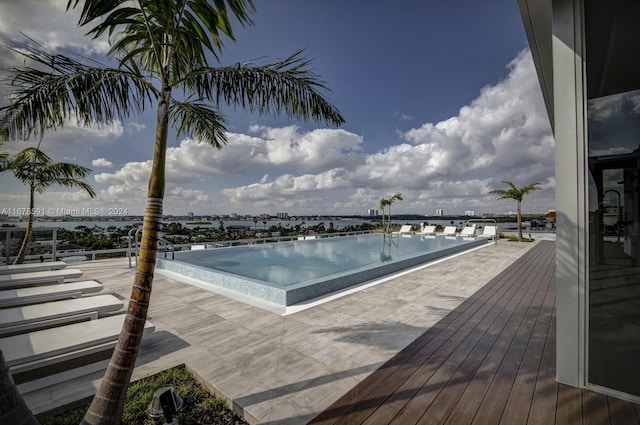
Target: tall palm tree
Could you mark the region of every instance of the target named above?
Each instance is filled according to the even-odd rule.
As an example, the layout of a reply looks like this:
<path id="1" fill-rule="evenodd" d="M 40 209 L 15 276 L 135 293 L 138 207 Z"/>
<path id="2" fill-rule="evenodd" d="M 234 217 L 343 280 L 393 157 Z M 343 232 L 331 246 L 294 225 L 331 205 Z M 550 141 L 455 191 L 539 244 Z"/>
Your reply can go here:
<path id="1" fill-rule="evenodd" d="M 35 192 L 42 194 L 53 185 L 58 185 L 69 188 L 80 188 L 93 198 L 96 194 L 92 187 L 82 180 L 91 173 L 92 169 L 75 164 L 62 162 L 53 162 L 51 158 L 37 147 L 30 147 L 21 151 L 12 158 L 8 159 L 6 168 L 13 173 L 18 180 L 29 187 L 30 192 L 27 229 L 20 250 L 13 264 L 19 264 L 23 263 L 32 234 L 33 227 L 34 205 Z"/>
<path id="2" fill-rule="evenodd" d="M 489 192 L 491 194 L 500 196 L 498 199 L 512 199 L 517 201 L 517 219 L 518 237 L 518 241 L 522 241 L 522 230 L 521 225 L 522 221 L 521 212 L 521 204 L 525 195 L 536 190 L 543 190 L 539 183 L 532 183 L 519 188 L 512 182 L 508 181 L 503 181 L 501 182 L 509 186 L 507 189 L 496 189 Z"/>
<path id="3" fill-rule="evenodd" d="M 388 231 L 390 231 L 391 219 L 391 205 L 397 200 L 403 200 L 402 194 L 398 192 L 388 198 L 388 218 L 387 223 Z"/>
<path id="4" fill-rule="evenodd" d="M 390 205 L 389 200 L 390 199 L 385 198 L 381 198 L 379 206 L 382 212 L 382 225 L 383 233 L 386 232 L 385 225 L 385 208 Z"/>
<path id="5" fill-rule="evenodd" d="M 340 112 L 321 95 L 326 88 L 309 66 L 310 62 L 299 51 L 284 60 L 265 65 L 243 64 L 215 68 L 208 64 L 208 54 L 219 60 L 223 34 L 233 39 L 230 14 L 242 25 L 252 24 L 249 14 L 255 11 L 252 0 L 84 0 L 78 25 L 91 27 L 88 34 L 96 38 L 107 33 L 113 42 L 109 55 L 119 63 L 116 69 L 47 52 L 36 46 L 19 51 L 38 66 L 12 68 L 10 80 L 15 89 L 11 105 L 0 109 L 0 139 L 24 139 L 63 125 L 72 116 L 85 125 L 127 118 L 146 109 L 147 105 L 156 103 L 157 115 L 155 143 L 139 257 L 129 304 L 122 331 L 104 379 L 83 420 L 84 424 L 119 424 L 126 391 L 139 349 L 150 300 L 165 185 L 165 162 L 168 128 L 173 126 L 179 135 L 185 134 L 218 148 L 226 144 L 225 121 L 219 106 L 230 105 L 263 114 L 282 113 L 297 119 L 311 119 L 339 126 L 344 120 Z M 68 0 L 67 9 L 78 7 L 80 0 Z"/>

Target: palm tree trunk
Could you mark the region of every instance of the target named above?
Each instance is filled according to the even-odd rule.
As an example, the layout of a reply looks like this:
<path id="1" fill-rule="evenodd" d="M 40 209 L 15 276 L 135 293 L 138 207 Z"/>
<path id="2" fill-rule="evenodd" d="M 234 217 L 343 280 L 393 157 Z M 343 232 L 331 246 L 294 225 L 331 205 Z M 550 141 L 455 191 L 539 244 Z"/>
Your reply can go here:
<path id="1" fill-rule="evenodd" d="M 116 425 L 120 424 L 125 397 L 141 343 L 149 305 L 156 259 L 158 236 L 162 214 L 165 179 L 165 171 L 168 118 L 167 106 L 170 97 L 170 93 L 158 102 L 158 120 L 153 164 L 149 184 L 146 210 L 144 216 L 140 251 L 129 304 L 122 331 L 101 384 L 92 402 L 81 423 L 83 425 Z"/>
<path id="2" fill-rule="evenodd" d="M 384 209 L 382 209 L 382 230 L 384 234 L 385 232 L 385 216 Z"/>
<path id="3" fill-rule="evenodd" d="M 34 416 L 28 407 L 19 392 L 12 377 L 1 350 L 0 351 L 0 424 L 28 425 L 40 425 Z"/>
<path id="4" fill-rule="evenodd" d="M 13 264 L 22 264 L 26 255 L 28 248 L 29 243 L 32 235 L 33 223 L 34 196 L 34 189 L 32 185 L 30 188 L 30 199 L 28 219 L 27 229 L 26 230 L 21 247 Z"/>
<path id="5" fill-rule="evenodd" d="M 390 229 L 391 223 L 391 204 L 389 204 L 388 208 L 388 212 L 387 229 L 387 233 L 390 233 L 391 231 L 391 227 Z"/>
<path id="6" fill-rule="evenodd" d="M 518 237 L 518 241 L 521 242 L 522 240 L 522 230 L 521 221 L 522 223 L 521 214 L 521 201 L 517 201 L 517 217 Z"/>

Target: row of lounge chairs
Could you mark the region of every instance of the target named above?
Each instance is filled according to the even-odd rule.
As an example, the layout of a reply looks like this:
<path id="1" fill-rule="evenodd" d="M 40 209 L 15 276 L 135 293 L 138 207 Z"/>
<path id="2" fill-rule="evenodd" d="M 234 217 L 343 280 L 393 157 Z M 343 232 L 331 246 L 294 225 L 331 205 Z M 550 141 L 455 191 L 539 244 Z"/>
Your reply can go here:
<path id="1" fill-rule="evenodd" d="M 101 294 L 102 284 L 94 280 L 69 281 L 82 277 L 82 270 L 68 269 L 62 261 L 18 266 L 1 266 L 0 273 L 0 347 L 11 372 L 21 391 L 29 391 L 56 383 L 55 377 L 64 375 L 65 371 L 81 370 L 87 366 L 92 372 L 107 366 L 104 360 L 109 356 L 117 341 L 125 317 L 123 313 L 124 301 L 114 294 Z M 155 326 L 148 321 L 145 327 L 145 333 L 153 332 Z"/>
<path id="2" fill-rule="evenodd" d="M 403 225 L 398 233 L 404 235 L 414 234 L 429 237 L 434 237 L 438 236 L 451 237 L 474 238 L 478 237 L 493 240 L 498 238 L 498 231 L 497 226 L 491 225 L 485 225 L 482 230 L 482 233 L 477 234 L 476 224 L 472 224 L 464 227 L 458 234 L 457 226 L 446 226 L 442 232 L 436 232 L 436 225 L 429 225 L 423 226 L 419 232 L 412 232 L 412 225 Z"/>

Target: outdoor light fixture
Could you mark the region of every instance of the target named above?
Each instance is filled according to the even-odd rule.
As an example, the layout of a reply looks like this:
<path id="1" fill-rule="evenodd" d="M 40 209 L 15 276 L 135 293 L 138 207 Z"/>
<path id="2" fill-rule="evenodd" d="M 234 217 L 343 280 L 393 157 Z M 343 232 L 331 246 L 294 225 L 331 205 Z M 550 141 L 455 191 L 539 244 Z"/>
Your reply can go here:
<path id="1" fill-rule="evenodd" d="M 184 404 L 182 399 L 178 396 L 177 396 L 173 387 L 164 387 L 155 392 L 151 405 L 148 412 L 149 416 L 155 418 L 159 417 L 163 415 L 166 421 L 165 425 L 178 425 L 178 421 L 174 417 L 175 413 L 182 409 Z"/>

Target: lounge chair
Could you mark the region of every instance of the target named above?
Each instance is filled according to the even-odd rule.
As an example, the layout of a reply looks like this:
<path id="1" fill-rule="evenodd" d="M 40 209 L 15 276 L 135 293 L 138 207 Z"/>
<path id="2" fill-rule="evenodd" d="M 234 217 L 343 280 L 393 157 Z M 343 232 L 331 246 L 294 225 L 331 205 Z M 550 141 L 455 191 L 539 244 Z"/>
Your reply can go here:
<path id="1" fill-rule="evenodd" d="M 429 235 L 427 236 L 435 235 L 436 231 L 435 233 L 436 226 L 434 225 L 426 225 L 428 226 L 423 226 L 421 230 L 418 234 L 423 235 Z"/>
<path id="2" fill-rule="evenodd" d="M 111 294 L 93 296 L 47 302 L 43 303 L 4 309 L 0 310 L 0 336 L 6 336 L 48 328 L 60 325 L 93 319 L 97 319 L 107 313 L 114 312 L 121 309 L 124 304 L 122 300 Z"/>
<path id="3" fill-rule="evenodd" d="M 439 234 L 440 236 L 444 236 L 449 237 L 456 236 L 457 229 L 456 226 L 446 226 L 442 233 Z"/>
<path id="4" fill-rule="evenodd" d="M 413 233 L 411 225 L 402 225 L 400 230 L 396 233 L 401 234 L 411 234 Z"/>
<path id="5" fill-rule="evenodd" d="M 116 345 L 123 323 L 125 315 L 121 314 L 78 323 L 0 338 L 0 348 L 13 375 L 42 368 L 50 368 L 54 365 L 60 365 L 68 361 L 111 350 Z M 144 331 L 145 334 L 152 332 L 156 327 L 147 320 Z"/>
<path id="6" fill-rule="evenodd" d="M 497 226 L 489 225 L 488 226 L 484 226 L 483 231 L 478 237 L 484 238 L 488 238 L 489 240 L 493 240 L 498 238 L 497 231 Z"/>
<path id="7" fill-rule="evenodd" d="M 8 289 L 57 283 L 63 283 L 65 279 L 79 278 L 84 273 L 77 269 L 62 269 L 60 270 L 43 271 L 20 273 L 15 273 L 0 275 L 0 289 Z"/>
<path id="8" fill-rule="evenodd" d="M 471 225 L 464 227 L 460 233 L 459 236 L 463 238 L 475 238 L 475 234 L 476 226 L 475 224 L 471 224 Z"/>
<path id="9" fill-rule="evenodd" d="M 13 265 L 4 265 L 0 266 L 0 275 L 41 271 L 47 271 L 54 270 L 63 269 L 68 265 L 62 261 L 54 261 L 52 262 L 32 263 Z"/>
<path id="10" fill-rule="evenodd" d="M 75 298 L 90 293 L 98 292 L 102 290 L 102 284 L 94 280 L 80 281 L 65 283 L 22 288 L 2 290 L 0 292 L 0 308 L 20 306 L 56 300 Z"/>

